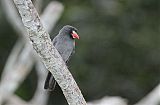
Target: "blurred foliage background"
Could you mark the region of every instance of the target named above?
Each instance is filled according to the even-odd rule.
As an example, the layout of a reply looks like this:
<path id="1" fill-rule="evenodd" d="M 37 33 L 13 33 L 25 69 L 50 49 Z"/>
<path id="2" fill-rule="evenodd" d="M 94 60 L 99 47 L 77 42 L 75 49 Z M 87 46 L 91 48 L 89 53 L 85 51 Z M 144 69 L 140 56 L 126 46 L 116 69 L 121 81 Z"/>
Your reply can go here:
<path id="1" fill-rule="evenodd" d="M 135 103 L 143 97 L 155 87 L 160 81 L 160 0 L 58 0 L 64 4 L 65 8 L 64 12 L 62 16 L 56 26 L 50 34 L 52 39 L 56 35 L 62 26 L 68 24 L 75 26 L 79 30 L 80 40 L 76 40 L 76 54 L 72 58 L 68 65 L 69 68 L 77 82 L 81 90 L 87 101 L 95 100 L 107 95 L 116 96 L 121 96 L 129 100 L 130 105 L 131 104 Z M 8 56 L 13 46 L 17 39 L 18 35 L 13 29 L 7 21 L 4 13 L 2 8 L 0 6 L 0 74 L 2 71 Z M 36 78 L 36 72 L 33 70 L 29 75 L 29 76 L 19 88 L 19 89 L 15 92 L 26 100 L 29 100 L 32 96 L 37 83 Z M 50 95 L 49 104 L 50 105 L 54 103 L 57 105 L 67 105 L 59 86 L 56 86 L 56 90 Z M 51 1 L 49 0 L 45 0 L 44 2 L 43 9 Z"/>

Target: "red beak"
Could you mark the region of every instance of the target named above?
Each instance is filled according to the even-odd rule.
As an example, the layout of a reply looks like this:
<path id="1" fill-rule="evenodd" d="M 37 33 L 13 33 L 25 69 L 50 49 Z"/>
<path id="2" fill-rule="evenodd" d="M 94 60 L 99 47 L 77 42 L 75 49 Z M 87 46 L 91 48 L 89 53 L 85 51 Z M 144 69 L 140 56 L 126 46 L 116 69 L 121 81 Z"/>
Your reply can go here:
<path id="1" fill-rule="evenodd" d="M 74 31 L 72 31 L 72 36 L 75 40 L 75 38 L 79 39 L 80 38 L 76 32 Z"/>

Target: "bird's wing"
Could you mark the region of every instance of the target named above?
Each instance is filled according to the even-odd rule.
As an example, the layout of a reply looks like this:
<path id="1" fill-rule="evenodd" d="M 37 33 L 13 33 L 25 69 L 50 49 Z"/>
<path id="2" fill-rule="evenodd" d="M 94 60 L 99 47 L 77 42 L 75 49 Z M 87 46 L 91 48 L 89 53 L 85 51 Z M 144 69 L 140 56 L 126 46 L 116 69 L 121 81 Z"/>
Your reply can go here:
<path id="1" fill-rule="evenodd" d="M 53 45 L 55 46 L 57 42 L 57 35 L 52 41 Z"/>
<path id="2" fill-rule="evenodd" d="M 61 40 L 65 40 L 63 38 L 58 35 L 52 40 L 52 42 L 53 44 L 56 49 L 57 49 L 61 56 L 64 61 L 64 62 L 68 63 L 68 62 L 73 54 L 75 53 L 75 44 L 72 43 L 74 42 L 72 42 L 65 44 L 64 45 L 64 41 Z"/>
<path id="3" fill-rule="evenodd" d="M 71 57 L 75 52 L 75 48 L 74 46 L 73 50 L 70 55 L 66 61 L 66 65 L 67 64 Z"/>

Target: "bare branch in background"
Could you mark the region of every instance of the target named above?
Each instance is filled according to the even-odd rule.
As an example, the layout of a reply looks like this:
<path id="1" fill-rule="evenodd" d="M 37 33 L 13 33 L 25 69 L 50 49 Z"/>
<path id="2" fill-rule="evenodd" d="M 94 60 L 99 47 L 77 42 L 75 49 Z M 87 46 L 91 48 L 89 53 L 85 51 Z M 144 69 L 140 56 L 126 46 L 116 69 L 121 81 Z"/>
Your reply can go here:
<path id="1" fill-rule="evenodd" d="M 48 70 L 52 73 L 63 92 L 69 105 L 86 105 L 86 103 L 77 85 L 67 67 L 62 59 L 60 55 L 56 49 L 52 44 L 52 43 L 48 34 L 43 27 L 37 12 L 34 7 L 31 1 L 29 0 L 14 0 L 14 2 L 16 5 L 21 16 L 23 23 L 27 30 L 29 34 L 29 37 L 32 42 L 32 44 L 34 48 L 38 54 L 42 59 L 43 62 Z"/>
<path id="2" fill-rule="evenodd" d="M 27 102 L 22 99 L 18 96 L 16 95 L 14 95 L 10 97 L 7 101 L 5 105 L 47 105 L 45 104 L 36 104 L 31 102 Z"/>
<path id="3" fill-rule="evenodd" d="M 146 96 L 136 104 L 134 105 L 159 105 L 160 103 L 160 84 Z"/>
<path id="4" fill-rule="evenodd" d="M 3 74 L 2 72 L 2 77 L 0 78 L 4 78 L 7 74 L 8 76 L 9 71 L 10 73 L 13 68 L 12 67 L 16 64 L 16 60 L 18 59 L 19 54 L 21 51 L 24 45 L 23 41 L 20 39 L 18 39 L 16 43 L 11 52 L 11 53 L 8 58 L 5 66 L 4 67 Z"/>
<path id="5" fill-rule="evenodd" d="M 6 100 L 6 98 L 9 98 L 14 92 L 22 82 L 25 78 L 23 77 L 27 77 L 26 76 L 29 72 L 32 69 L 29 67 L 33 67 L 30 65 L 33 65 L 33 61 L 31 60 L 29 60 L 33 57 L 31 56 L 27 53 L 25 52 L 27 52 L 29 48 L 27 49 L 28 48 L 24 49 L 23 49 L 18 58 L 19 58 L 13 66 L 14 67 L 9 68 L 12 70 L 7 70 L 9 71 L 5 73 L 6 75 L 1 79 L 0 88 L 0 96 L 2 100 L 1 101 L 0 99 L 1 104 L 3 99 L 4 100 Z"/>
<path id="6" fill-rule="evenodd" d="M 39 13 L 41 13 L 43 4 L 43 0 L 34 0 L 34 4 L 36 9 L 38 12 Z"/>
<path id="7" fill-rule="evenodd" d="M 62 12 L 64 8 L 62 4 L 58 2 L 54 1 L 55 2 L 51 2 L 46 8 L 41 16 L 41 20 L 44 27 L 45 27 L 46 31 L 51 32 L 51 31 L 56 24 L 61 15 Z"/>
<path id="8" fill-rule="evenodd" d="M 48 91 L 45 91 L 43 87 L 44 87 L 44 81 L 46 77 L 47 74 L 46 69 L 43 63 L 39 60 L 37 60 L 36 65 L 36 69 L 38 77 L 38 85 L 34 95 L 30 102 L 31 103 L 35 105 L 46 105 L 47 103 L 48 95 Z"/>
<path id="9" fill-rule="evenodd" d="M 6 17 L 9 22 L 12 26 L 13 29 L 17 31 L 15 32 L 19 32 L 17 33 L 22 36 L 23 35 L 27 34 L 26 30 L 24 30 L 24 27 L 18 13 L 14 4 L 12 0 L 1 0 L 2 6 L 4 11 L 6 15 Z M 24 35 L 23 38 L 26 38 Z"/>
<path id="10" fill-rule="evenodd" d="M 93 101 L 94 102 L 89 102 L 88 105 L 127 105 L 127 100 L 120 97 L 113 96 L 115 97 L 108 96 L 103 97 L 102 99 Z"/>
<path id="11" fill-rule="evenodd" d="M 15 95 L 14 95 L 10 97 L 7 102 L 6 105 L 32 105 L 29 103 L 24 101 L 19 97 Z"/>

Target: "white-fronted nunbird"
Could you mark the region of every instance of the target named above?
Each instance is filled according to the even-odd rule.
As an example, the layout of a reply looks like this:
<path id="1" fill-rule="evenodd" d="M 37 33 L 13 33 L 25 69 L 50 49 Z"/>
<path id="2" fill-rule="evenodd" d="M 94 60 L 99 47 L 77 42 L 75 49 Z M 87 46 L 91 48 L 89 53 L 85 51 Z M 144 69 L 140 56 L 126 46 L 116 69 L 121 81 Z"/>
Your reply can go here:
<path id="1" fill-rule="evenodd" d="M 60 54 L 62 58 L 64 61 L 65 62 L 67 63 L 69 59 L 74 52 L 75 46 L 75 40 L 76 38 L 79 39 L 79 37 L 77 33 L 77 29 L 72 26 L 68 25 L 65 26 L 60 30 L 58 35 L 54 38 L 52 42 L 53 42 L 53 44 L 57 50 Z M 46 78 L 45 82 L 44 89 L 48 89 L 49 91 L 53 91 L 56 85 L 56 82 L 54 78 L 51 73 L 52 72 L 48 72 L 47 78 Z"/>

